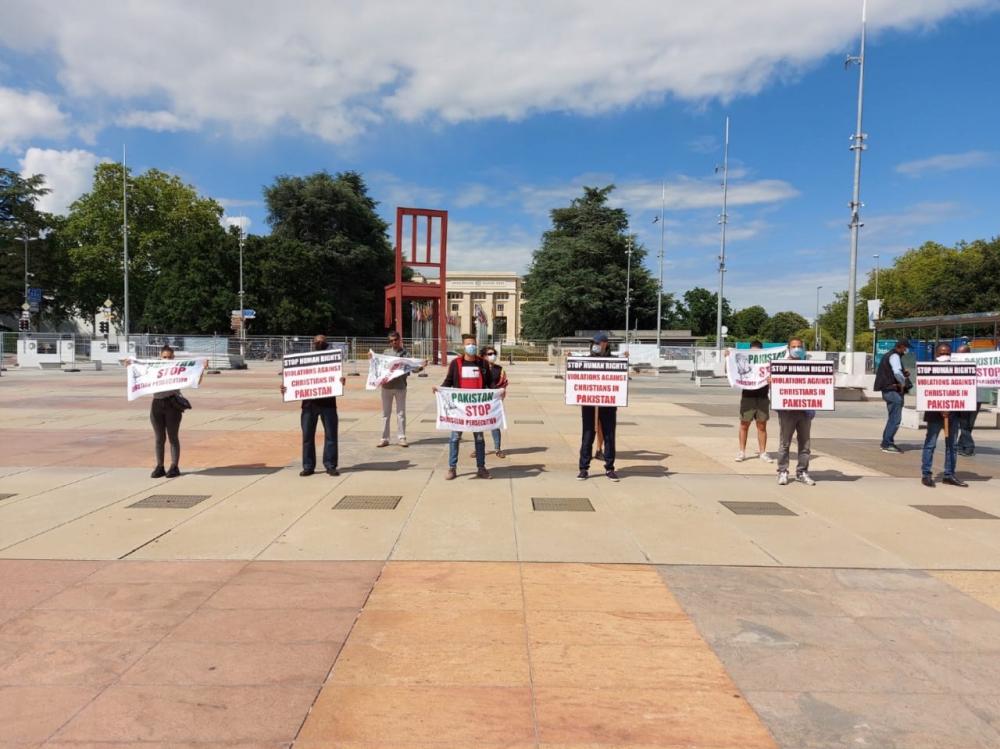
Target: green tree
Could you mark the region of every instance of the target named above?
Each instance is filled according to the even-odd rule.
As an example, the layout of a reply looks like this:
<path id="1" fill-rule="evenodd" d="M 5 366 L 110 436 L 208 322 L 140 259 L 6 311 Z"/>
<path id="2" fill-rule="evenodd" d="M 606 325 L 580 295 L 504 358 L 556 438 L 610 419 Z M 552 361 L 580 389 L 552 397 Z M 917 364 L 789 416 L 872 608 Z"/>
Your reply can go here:
<path id="1" fill-rule="evenodd" d="M 531 265 L 524 281 L 525 306 L 523 314 L 525 335 L 530 338 L 548 338 L 573 334 L 575 330 L 618 329 L 625 327 L 624 310 L 629 245 L 628 216 L 623 209 L 610 207 L 607 200 L 615 185 L 609 185 L 601 188 L 584 187 L 583 196 L 574 199 L 568 207 L 553 209 L 551 213 L 552 227 L 542 236 L 542 245 L 534 252 Z M 631 267 L 631 312 L 630 325 L 648 329 L 656 327 L 657 283 L 643 264 L 647 251 L 633 236 Z M 662 324 L 665 329 L 677 324 L 676 305 L 672 296 L 664 293 Z"/>
<path id="2" fill-rule="evenodd" d="M 820 340 L 819 347 L 816 346 L 816 331 L 814 327 L 809 326 L 796 331 L 792 336 L 802 339 L 808 349 L 824 351 L 840 351 L 843 347 L 843 343 L 838 341 L 827 331 L 821 327 L 819 332 L 820 336 Z"/>
<path id="3" fill-rule="evenodd" d="M 686 327 L 690 328 L 694 335 L 714 335 L 717 331 L 718 309 L 718 294 L 701 287 L 696 287 L 684 293 L 684 305 L 686 309 Z M 723 297 L 722 312 L 722 325 L 730 326 L 732 311 L 729 301 Z"/>
<path id="4" fill-rule="evenodd" d="M 760 332 L 765 341 L 780 343 L 786 342 L 804 328 L 809 328 L 808 321 L 798 313 L 790 311 L 785 311 L 777 313 L 771 317 Z"/>
<path id="5" fill-rule="evenodd" d="M 755 305 L 739 310 L 731 315 L 729 325 L 731 334 L 737 338 L 747 339 L 759 337 L 761 331 L 769 320 L 769 316 L 764 307 Z"/>
<path id="6" fill-rule="evenodd" d="M 331 174 L 322 171 L 305 177 L 280 176 L 264 191 L 272 233 L 248 245 L 245 266 L 249 257 L 254 267 L 252 293 L 247 298 L 259 311 L 258 327 L 276 333 L 310 333 L 318 331 L 365 335 L 380 334 L 384 329 L 384 287 L 394 279 L 394 253 L 387 237 L 387 225 L 376 213 L 377 204 L 369 195 L 365 182 L 357 172 Z"/>

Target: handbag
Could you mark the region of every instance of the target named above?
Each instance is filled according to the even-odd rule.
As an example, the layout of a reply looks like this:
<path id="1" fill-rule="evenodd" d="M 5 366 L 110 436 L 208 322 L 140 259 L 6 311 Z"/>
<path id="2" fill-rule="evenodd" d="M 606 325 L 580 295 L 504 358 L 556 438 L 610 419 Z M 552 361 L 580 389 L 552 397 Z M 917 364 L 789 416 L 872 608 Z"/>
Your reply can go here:
<path id="1" fill-rule="evenodd" d="M 184 396 L 178 393 L 172 396 L 172 403 L 179 411 L 183 412 L 192 408 L 191 402 Z"/>

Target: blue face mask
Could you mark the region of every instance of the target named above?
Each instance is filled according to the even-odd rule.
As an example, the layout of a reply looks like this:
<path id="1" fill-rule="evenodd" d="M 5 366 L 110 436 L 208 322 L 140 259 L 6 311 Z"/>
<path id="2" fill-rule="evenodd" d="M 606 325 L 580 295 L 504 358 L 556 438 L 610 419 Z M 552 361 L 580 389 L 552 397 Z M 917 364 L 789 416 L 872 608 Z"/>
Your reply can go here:
<path id="1" fill-rule="evenodd" d="M 806 359 L 806 352 L 804 348 L 799 347 L 795 347 L 790 349 L 790 354 L 792 358 L 797 359 Z"/>
<path id="2" fill-rule="evenodd" d="M 476 354 L 477 350 L 477 346 L 474 344 L 469 344 L 464 347 L 465 353 L 471 356 Z"/>

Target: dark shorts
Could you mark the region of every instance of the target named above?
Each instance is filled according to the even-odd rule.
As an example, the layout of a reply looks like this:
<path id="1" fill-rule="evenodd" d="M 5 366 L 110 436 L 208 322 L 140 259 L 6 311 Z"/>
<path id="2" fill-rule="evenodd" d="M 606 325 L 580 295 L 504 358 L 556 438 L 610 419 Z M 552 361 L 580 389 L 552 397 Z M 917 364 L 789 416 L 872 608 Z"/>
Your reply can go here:
<path id="1" fill-rule="evenodd" d="M 742 422 L 749 422 L 753 421 L 764 422 L 768 421 L 770 412 L 770 401 L 768 396 L 742 394 L 740 402 L 740 418 Z"/>

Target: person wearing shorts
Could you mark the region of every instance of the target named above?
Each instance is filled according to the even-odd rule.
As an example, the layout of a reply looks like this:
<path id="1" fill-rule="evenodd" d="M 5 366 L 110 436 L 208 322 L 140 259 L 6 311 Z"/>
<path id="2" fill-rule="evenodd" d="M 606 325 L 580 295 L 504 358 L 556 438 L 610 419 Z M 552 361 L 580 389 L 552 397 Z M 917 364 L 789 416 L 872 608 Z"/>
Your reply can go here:
<path id="1" fill-rule="evenodd" d="M 767 435 L 767 423 L 770 413 L 769 385 L 755 390 L 742 390 L 739 408 L 740 423 L 738 437 L 738 450 L 736 461 L 741 462 L 747 459 L 746 452 L 750 423 L 756 423 L 759 452 L 758 456 L 763 462 L 772 463 L 773 459 L 766 453 Z M 753 340 L 750 349 L 763 349 L 762 343 L 758 340 Z"/>

